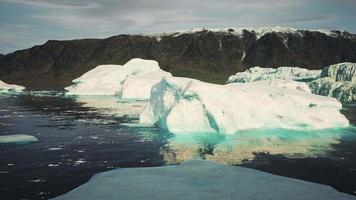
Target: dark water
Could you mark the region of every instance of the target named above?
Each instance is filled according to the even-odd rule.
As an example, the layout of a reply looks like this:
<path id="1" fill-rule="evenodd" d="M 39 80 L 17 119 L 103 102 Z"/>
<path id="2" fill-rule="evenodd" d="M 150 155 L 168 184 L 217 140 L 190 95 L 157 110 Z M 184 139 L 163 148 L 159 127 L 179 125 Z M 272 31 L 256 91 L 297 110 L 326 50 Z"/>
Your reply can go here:
<path id="1" fill-rule="evenodd" d="M 89 180 L 92 175 L 99 172 L 121 167 L 136 167 L 159 166 L 166 164 L 175 164 L 191 158 L 199 158 L 208 159 L 227 164 L 240 165 L 263 170 L 276 174 L 330 185 L 341 191 L 355 195 L 356 187 L 356 138 L 353 129 L 343 130 L 343 134 L 325 139 L 318 136 L 307 138 L 307 143 L 299 138 L 279 138 L 275 141 L 268 138 L 259 138 L 262 142 L 256 143 L 255 139 L 237 145 L 243 152 L 231 150 L 231 146 L 227 139 L 219 136 L 211 138 L 195 137 L 193 142 L 189 139 L 175 138 L 167 133 L 163 133 L 152 127 L 127 127 L 122 124 L 137 122 L 137 117 L 125 115 L 116 116 L 104 109 L 100 109 L 96 106 L 85 105 L 82 101 L 53 95 L 41 96 L 4 96 L 0 97 L 0 135 L 21 134 L 34 135 L 40 141 L 29 144 L 0 144 L 0 200 L 17 199 L 47 199 L 67 192 Z M 349 106 L 343 111 L 352 122 L 356 123 L 355 118 L 356 106 Z M 222 143 L 228 143 L 228 152 Z M 236 136 L 237 140 L 241 141 L 242 136 Z M 285 134 L 275 130 L 274 134 Z M 264 132 L 257 135 L 269 135 Z M 261 150 L 262 143 L 265 149 Z"/>

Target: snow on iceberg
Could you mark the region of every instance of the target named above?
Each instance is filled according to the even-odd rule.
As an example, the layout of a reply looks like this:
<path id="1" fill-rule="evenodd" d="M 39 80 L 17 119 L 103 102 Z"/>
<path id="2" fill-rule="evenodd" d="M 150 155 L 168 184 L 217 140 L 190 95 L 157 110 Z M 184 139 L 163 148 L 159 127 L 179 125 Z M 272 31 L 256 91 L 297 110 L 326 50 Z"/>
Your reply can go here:
<path id="1" fill-rule="evenodd" d="M 340 64 L 333 65 L 326 67 L 322 70 L 321 78 L 313 81 L 309 83 L 309 87 L 310 87 L 313 93 L 321 95 L 333 97 L 344 103 L 349 103 L 356 102 L 356 63 L 338 63 Z"/>
<path id="2" fill-rule="evenodd" d="M 12 84 L 8 84 L 0 80 L 0 94 L 3 93 L 17 93 L 24 92 L 22 91 L 26 88 L 25 87 L 18 85 Z"/>
<path id="3" fill-rule="evenodd" d="M 30 135 L 20 134 L 15 134 L 13 135 L 4 135 L 0 136 L 0 144 L 18 143 L 29 143 L 38 141 L 39 140 L 35 137 Z"/>
<path id="4" fill-rule="evenodd" d="M 126 99 L 148 99 L 150 94 L 151 87 L 158 82 L 164 77 L 170 77 L 171 74 L 160 69 L 158 62 L 151 60 L 147 60 L 135 58 L 122 65 L 100 65 L 81 76 L 73 81 L 74 84 L 65 88 L 68 92 L 65 94 L 70 95 L 117 95 L 121 98 Z"/>
<path id="5" fill-rule="evenodd" d="M 281 88 L 285 89 L 289 89 L 302 91 L 308 93 L 312 93 L 307 83 L 290 80 L 281 80 L 278 79 L 274 80 L 270 80 L 258 81 L 250 83 L 250 84 L 257 85 L 265 86 L 267 85 L 271 87 Z"/>
<path id="6" fill-rule="evenodd" d="M 86 183 L 68 193 L 53 199 L 55 200 L 114 200 L 121 199 L 140 200 L 144 199 L 167 200 L 173 200 L 192 199 L 196 200 L 217 199 L 221 200 L 236 199 L 242 200 L 261 199 L 269 200 L 274 199 L 303 200 L 321 199 L 326 200 L 343 199 L 341 200 L 356 199 L 353 196 L 339 192 L 329 186 L 283 177 L 252 169 L 242 167 L 222 165 L 207 161 L 197 160 L 192 160 L 179 165 L 175 165 L 159 167 L 131 168 L 123 168 L 97 174 Z"/>
<path id="7" fill-rule="evenodd" d="M 230 83 L 239 82 L 244 83 L 257 81 L 264 80 L 273 80 L 277 79 L 288 80 L 298 80 L 302 81 L 307 80 L 313 80 L 319 78 L 321 73 L 321 70 L 310 70 L 302 68 L 296 67 L 280 67 L 275 69 L 273 68 L 269 68 L 253 67 L 243 72 L 239 72 L 229 77 L 227 82 Z"/>
<path id="8" fill-rule="evenodd" d="M 258 84 L 252 83 L 244 84 L 238 83 L 223 85 L 211 84 L 188 78 L 164 78 L 161 82 L 157 84 L 152 88 L 150 101 L 148 105 L 140 116 L 140 122 L 144 124 L 154 124 L 159 127 L 173 133 L 179 134 L 184 133 L 217 133 L 232 134 L 242 130 L 262 128 L 279 128 L 303 130 L 308 129 L 320 129 L 334 127 L 345 127 L 349 125 L 348 120 L 338 111 L 343 107 L 336 99 L 310 94 L 306 92 L 293 89 L 277 87 L 272 87 L 266 84 Z"/>

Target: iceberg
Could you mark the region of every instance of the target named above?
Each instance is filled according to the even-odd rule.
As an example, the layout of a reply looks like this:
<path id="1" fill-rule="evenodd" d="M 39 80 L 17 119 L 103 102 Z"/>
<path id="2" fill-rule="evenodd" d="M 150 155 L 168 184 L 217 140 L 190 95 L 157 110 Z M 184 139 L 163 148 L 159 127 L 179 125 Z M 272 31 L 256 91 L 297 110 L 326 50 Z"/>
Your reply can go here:
<path id="1" fill-rule="evenodd" d="M 273 68 L 269 68 L 253 67 L 243 72 L 239 72 L 229 77 L 227 83 L 232 83 L 236 82 L 245 83 L 263 80 L 274 80 L 278 79 L 287 80 L 293 80 L 304 81 L 313 80 L 319 78 L 321 73 L 321 70 L 310 70 L 302 68 L 296 67 L 280 67 L 275 69 Z"/>
<path id="2" fill-rule="evenodd" d="M 148 104 L 140 115 L 140 123 L 147 124 L 154 124 L 162 129 L 176 134 L 197 133 L 212 133 L 233 134 L 239 131 L 262 128 L 280 128 L 297 130 L 316 129 L 321 129 L 335 127 L 345 127 L 349 126 L 348 120 L 339 112 L 342 107 L 341 103 L 332 98 L 311 94 L 307 92 L 294 89 L 279 87 L 272 87 L 267 84 L 259 83 L 236 83 L 224 85 L 219 85 L 202 82 L 194 79 L 169 77 L 164 79 L 153 87 L 151 91 L 151 97 Z"/>
<path id="3" fill-rule="evenodd" d="M 0 136 L 0 144 L 21 143 L 19 144 L 25 143 L 29 143 L 38 141 L 39 140 L 35 137 L 30 135 L 20 134 L 15 134 L 13 135 L 4 135 Z"/>
<path id="4" fill-rule="evenodd" d="M 109 200 L 126 199 L 137 200 L 146 199 L 165 200 L 169 199 L 171 200 L 192 199 L 196 200 L 217 199 L 225 200 L 230 199 L 248 200 L 255 199 L 262 199 L 271 200 L 278 199 L 301 200 L 312 200 L 316 199 L 331 200 L 337 199 L 341 200 L 356 199 L 356 198 L 350 195 L 339 192 L 329 186 L 294 179 L 275 175 L 253 169 L 241 167 L 220 165 L 209 161 L 193 160 L 177 165 L 158 167 L 134 168 L 123 168 L 97 174 L 86 183 L 68 193 L 53 199 L 55 200 Z"/>
<path id="5" fill-rule="evenodd" d="M 123 65 L 100 65 L 72 81 L 74 84 L 65 88 L 68 92 L 65 94 L 70 95 L 117 95 L 123 99 L 148 99 L 150 94 L 151 87 L 158 82 L 164 77 L 169 77 L 173 75 L 160 69 L 158 62 L 151 60 L 146 60 L 138 58 L 134 58 Z"/>
<path id="6" fill-rule="evenodd" d="M 333 65 L 323 68 L 322 72 L 321 73 L 321 77 L 329 77 L 333 79 L 337 82 L 341 81 L 345 81 L 356 82 L 356 77 L 355 73 L 356 71 L 356 63 L 344 62 L 346 63 L 341 63 Z"/>
<path id="7" fill-rule="evenodd" d="M 349 103 L 356 102 L 356 63 L 338 63 L 340 64 L 333 65 L 326 67 L 322 70 L 321 78 L 313 81 L 309 83 L 309 87 L 310 87 L 313 93 L 321 95 L 333 97 L 344 103 Z"/>
<path id="8" fill-rule="evenodd" d="M 12 84 L 8 84 L 0 80 L 0 94 L 13 93 L 19 93 L 23 92 L 24 89 L 25 91 L 25 87 L 18 85 Z"/>

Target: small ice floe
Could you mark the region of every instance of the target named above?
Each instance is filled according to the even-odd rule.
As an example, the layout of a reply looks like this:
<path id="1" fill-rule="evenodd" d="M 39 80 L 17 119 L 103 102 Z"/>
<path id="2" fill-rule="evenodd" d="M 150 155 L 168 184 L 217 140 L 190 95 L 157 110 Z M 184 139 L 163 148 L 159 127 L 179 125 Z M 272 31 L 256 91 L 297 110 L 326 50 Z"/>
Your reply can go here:
<path id="1" fill-rule="evenodd" d="M 55 148 L 50 148 L 47 150 L 52 151 L 59 151 L 63 149 L 59 147 L 53 147 Z"/>
<path id="2" fill-rule="evenodd" d="M 14 164 L 12 163 L 10 163 L 6 165 L 10 166 L 14 166 Z"/>
<path id="3" fill-rule="evenodd" d="M 0 123 L 0 126 L 13 126 L 14 124 Z"/>
<path id="4" fill-rule="evenodd" d="M 13 144 L 18 144 L 29 143 L 36 142 L 39 140 L 35 137 L 30 135 L 20 134 L 16 134 L 12 135 L 4 135 L 0 136 L 0 144 L 10 144 L 15 143 Z"/>
<path id="5" fill-rule="evenodd" d="M 42 178 L 38 179 L 29 180 L 26 182 L 35 183 L 42 183 L 47 181 L 45 180 L 47 179 Z"/>
<path id="6" fill-rule="evenodd" d="M 84 153 L 86 151 L 84 150 L 79 150 L 76 152 L 80 153 Z"/>
<path id="7" fill-rule="evenodd" d="M 49 164 L 48 167 L 56 167 L 60 166 L 60 163 L 56 163 L 58 164 Z"/>
<path id="8" fill-rule="evenodd" d="M 84 158 L 82 158 L 78 159 L 77 161 L 75 161 L 74 165 L 77 166 L 83 164 L 87 162 Z"/>

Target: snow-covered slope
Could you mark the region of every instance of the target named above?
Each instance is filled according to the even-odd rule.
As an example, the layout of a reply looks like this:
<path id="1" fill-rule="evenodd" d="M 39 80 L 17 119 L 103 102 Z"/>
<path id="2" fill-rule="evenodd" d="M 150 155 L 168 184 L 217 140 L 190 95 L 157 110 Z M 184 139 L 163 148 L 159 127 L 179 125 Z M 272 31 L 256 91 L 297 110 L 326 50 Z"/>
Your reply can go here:
<path id="1" fill-rule="evenodd" d="M 309 87 L 310 87 L 313 93 L 321 95 L 334 97 L 341 101 L 341 102 L 348 103 L 356 102 L 356 63 L 341 63 L 325 67 L 322 71 L 321 76 L 322 78 L 313 81 L 309 83 Z"/>
<path id="2" fill-rule="evenodd" d="M 70 95 L 117 95 L 121 98 L 128 99 L 148 99 L 152 85 L 158 82 L 164 77 L 170 77 L 171 74 L 160 69 L 159 65 L 156 61 L 133 58 L 124 65 L 101 65 L 86 73 L 73 81 L 73 85 L 65 88 L 68 92 L 65 94 Z"/>
<path id="3" fill-rule="evenodd" d="M 275 69 L 273 68 L 269 68 L 253 67 L 243 72 L 239 72 L 229 77 L 227 82 L 230 83 L 239 82 L 244 83 L 257 81 L 264 80 L 273 80 L 277 79 L 288 80 L 313 80 L 320 77 L 321 71 L 322 70 L 310 70 L 302 68 L 296 67 L 280 67 Z"/>
<path id="4" fill-rule="evenodd" d="M 274 87 L 261 83 L 237 83 L 225 85 L 221 85 L 211 84 L 188 78 L 166 78 L 152 88 L 150 102 L 143 112 L 140 116 L 140 122 L 144 124 L 154 124 L 173 133 L 215 133 L 232 134 L 238 131 L 243 130 L 262 128 L 311 129 L 320 129 L 334 127 L 341 127 L 348 126 L 348 120 L 338 111 L 343 107 L 336 99 L 311 94 L 306 92 L 288 88 L 278 87 Z"/>
<path id="5" fill-rule="evenodd" d="M 339 34 L 335 31 L 334 30 L 322 29 L 315 30 L 309 29 L 300 29 L 288 27 L 272 26 L 270 27 L 243 27 L 235 28 L 237 27 L 225 28 L 192 28 L 188 30 L 179 30 L 170 32 L 149 34 L 151 35 L 149 36 L 156 37 L 159 41 L 162 37 L 167 36 L 178 36 L 184 34 L 192 34 L 197 32 L 206 31 L 207 31 L 232 34 L 238 36 L 243 36 L 244 31 L 253 32 L 256 34 L 257 40 L 266 34 L 275 32 L 276 33 L 287 34 L 291 34 L 299 36 L 304 36 L 304 31 L 319 32 L 325 34 L 328 36 L 333 37 L 338 37 L 338 35 L 343 33 L 340 32 Z"/>
<path id="6" fill-rule="evenodd" d="M 124 200 L 128 199 L 133 200 L 151 199 L 160 200 L 181 200 L 185 199 L 204 200 L 216 199 L 223 200 L 235 199 L 244 200 L 255 200 L 259 199 L 270 200 L 284 199 L 293 200 L 335 200 L 333 199 L 343 200 L 356 199 L 356 198 L 350 195 L 338 192 L 330 186 L 307 182 L 270 174 L 253 169 L 234 166 L 221 165 L 207 161 L 196 160 L 177 165 L 158 167 L 132 168 L 117 169 L 95 175 L 90 181 L 66 194 L 53 199 L 56 200 Z"/>
<path id="7" fill-rule="evenodd" d="M 13 84 L 8 84 L 0 80 L 0 94 L 3 93 L 17 93 L 22 92 L 25 88 L 25 87 Z"/>

